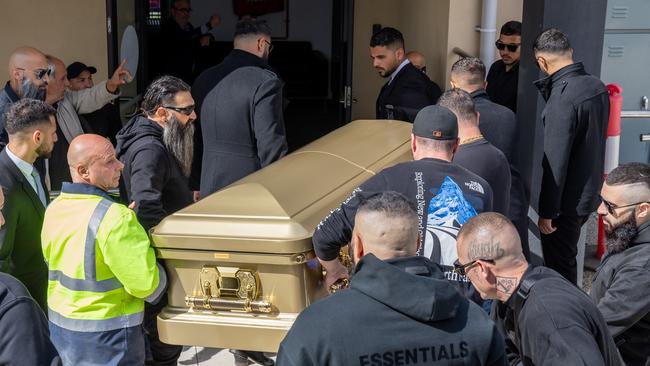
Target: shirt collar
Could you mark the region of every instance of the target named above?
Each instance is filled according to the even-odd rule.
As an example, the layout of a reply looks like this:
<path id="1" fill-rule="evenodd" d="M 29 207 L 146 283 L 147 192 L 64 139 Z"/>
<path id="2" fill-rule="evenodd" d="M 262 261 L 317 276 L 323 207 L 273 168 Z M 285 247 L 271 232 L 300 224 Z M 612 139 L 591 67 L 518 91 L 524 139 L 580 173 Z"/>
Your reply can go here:
<path id="1" fill-rule="evenodd" d="M 12 152 L 8 146 L 6 148 L 7 154 L 9 157 L 23 174 L 24 175 L 28 177 L 31 176 L 34 169 L 34 166 L 28 162 L 25 161 L 17 156 Z"/>
<path id="2" fill-rule="evenodd" d="M 14 103 L 20 100 L 20 98 L 15 92 L 12 88 L 9 81 L 7 81 L 7 82 L 4 89 L 6 93 L 12 102 L 14 102 Z"/>
<path id="3" fill-rule="evenodd" d="M 110 196 L 107 192 L 95 186 L 89 184 L 83 183 L 77 183 L 63 182 L 61 190 L 62 193 L 77 194 L 84 194 L 100 196 L 114 202 L 114 198 Z"/>
<path id="4" fill-rule="evenodd" d="M 390 78 L 389 83 L 393 81 L 395 77 L 403 67 L 407 65 L 407 64 L 411 62 L 408 59 L 408 58 L 404 60 L 391 75 Z"/>

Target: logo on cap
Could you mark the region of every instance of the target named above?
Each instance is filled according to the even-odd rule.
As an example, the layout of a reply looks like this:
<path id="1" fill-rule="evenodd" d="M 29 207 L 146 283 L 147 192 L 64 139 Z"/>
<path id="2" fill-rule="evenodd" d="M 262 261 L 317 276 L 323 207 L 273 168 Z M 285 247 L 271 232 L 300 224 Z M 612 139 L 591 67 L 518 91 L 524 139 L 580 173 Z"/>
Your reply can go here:
<path id="1" fill-rule="evenodd" d="M 433 132 L 433 137 L 439 138 L 442 137 L 442 132 L 438 130 L 434 131 Z"/>

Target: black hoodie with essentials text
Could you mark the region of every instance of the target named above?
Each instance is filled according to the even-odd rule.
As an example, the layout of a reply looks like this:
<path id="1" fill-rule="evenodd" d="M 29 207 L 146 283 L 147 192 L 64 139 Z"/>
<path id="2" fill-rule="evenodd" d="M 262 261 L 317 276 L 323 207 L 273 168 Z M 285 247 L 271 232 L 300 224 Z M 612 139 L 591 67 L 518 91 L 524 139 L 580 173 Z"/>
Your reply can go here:
<path id="1" fill-rule="evenodd" d="M 135 201 L 135 209 L 139 222 L 147 231 L 168 215 L 185 207 L 192 203 L 192 193 L 189 188 L 188 178 L 183 175 L 179 164 L 163 143 L 163 128 L 155 122 L 141 115 L 137 115 L 117 134 L 116 156 L 124 165 L 122 176 L 123 189 L 121 191 L 123 201 L 128 203 Z"/>
<path id="2" fill-rule="evenodd" d="M 356 266 L 349 289 L 342 290 L 313 304 L 302 312 L 281 344 L 277 361 L 277 366 L 297 366 L 358 365 L 362 366 L 433 365 L 507 365 L 503 339 L 494 324 L 480 307 L 466 299 L 449 284 L 438 265 L 421 256 L 401 258 L 382 261 L 370 253 L 362 258 Z"/>

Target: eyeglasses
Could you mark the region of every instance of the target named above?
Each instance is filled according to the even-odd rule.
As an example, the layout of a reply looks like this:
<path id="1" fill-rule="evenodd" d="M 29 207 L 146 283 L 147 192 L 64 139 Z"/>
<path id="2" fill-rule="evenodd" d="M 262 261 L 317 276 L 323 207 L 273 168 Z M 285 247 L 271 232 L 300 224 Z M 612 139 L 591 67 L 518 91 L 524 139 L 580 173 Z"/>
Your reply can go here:
<path id="1" fill-rule="evenodd" d="M 496 41 L 495 44 L 496 48 L 499 50 L 503 50 L 507 48 L 509 52 L 516 52 L 520 44 L 506 44 L 500 41 Z"/>
<path id="2" fill-rule="evenodd" d="M 193 10 L 190 8 L 180 8 L 172 7 L 172 9 L 186 14 L 190 14 Z"/>
<path id="3" fill-rule="evenodd" d="M 263 41 L 267 44 L 268 44 L 269 48 L 269 53 L 273 50 L 274 46 L 272 43 L 266 40 Z"/>
<path id="4" fill-rule="evenodd" d="M 164 106 L 163 107 L 163 108 L 170 109 L 187 116 L 190 116 L 193 112 L 195 108 L 195 105 L 189 105 L 191 106 L 184 107 Z"/>
<path id="5" fill-rule="evenodd" d="M 469 269 L 476 264 L 479 260 L 482 261 L 493 264 L 495 263 L 494 260 L 486 259 L 477 259 L 466 264 L 461 264 L 458 259 L 453 263 L 454 268 L 453 271 L 462 276 L 466 276 Z"/>
<path id="6" fill-rule="evenodd" d="M 51 74 L 51 69 L 47 68 L 49 69 L 36 69 L 32 71 L 37 78 L 38 80 L 42 80 L 47 74 L 48 78 Z M 27 71 L 29 71 L 23 68 L 17 68 L 18 70 Z"/>
<path id="7" fill-rule="evenodd" d="M 606 200 L 601 196 L 599 196 L 601 201 L 607 209 L 608 213 L 614 216 L 616 216 L 616 214 L 615 210 L 618 209 L 630 207 L 635 206 L 642 203 L 650 203 L 649 201 L 641 201 L 639 202 L 626 205 L 619 206 L 612 203 Z"/>

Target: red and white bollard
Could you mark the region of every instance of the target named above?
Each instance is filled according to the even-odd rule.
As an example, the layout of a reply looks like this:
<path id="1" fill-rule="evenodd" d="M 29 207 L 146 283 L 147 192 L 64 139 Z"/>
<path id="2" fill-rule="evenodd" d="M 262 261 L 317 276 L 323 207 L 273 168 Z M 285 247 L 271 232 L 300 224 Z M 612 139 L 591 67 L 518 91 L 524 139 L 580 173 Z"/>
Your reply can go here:
<path id="1" fill-rule="evenodd" d="M 619 153 L 621 126 L 622 94 L 622 88 L 617 84 L 608 84 L 607 86 L 609 93 L 610 105 L 610 109 L 607 134 L 605 159 L 604 164 L 604 180 L 612 170 L 618 166 L 619 160 Z M 598 237 L 597 256 L 600 260 L 605 253 L 605 237 L 603 219 L 599 215 L 598 226 Z"/>

